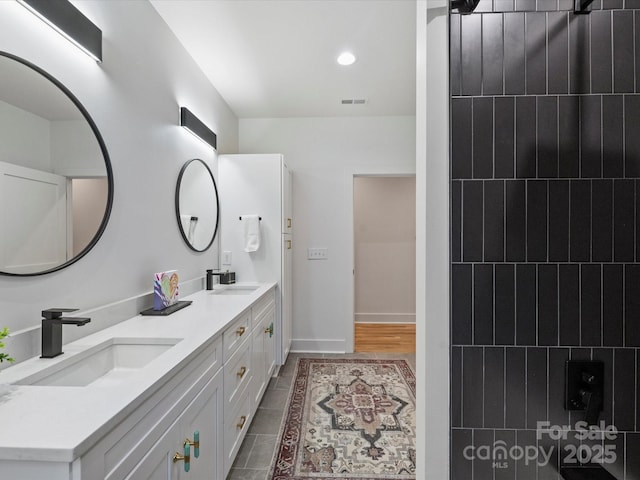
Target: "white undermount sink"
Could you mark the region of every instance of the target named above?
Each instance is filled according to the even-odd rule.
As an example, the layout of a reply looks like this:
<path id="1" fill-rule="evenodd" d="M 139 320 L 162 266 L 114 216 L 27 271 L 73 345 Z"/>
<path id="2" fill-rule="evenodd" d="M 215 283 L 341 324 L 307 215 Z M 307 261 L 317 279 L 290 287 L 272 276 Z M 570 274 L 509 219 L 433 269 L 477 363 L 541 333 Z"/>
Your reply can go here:
<path id="1" fill-rule="evenodd" d="M 221 295 L 247 295 L 252 293 L 260 287 L 256 285 L 217 285 L 211 292 L 212 294 Z"/>
<path id="2" fill-rule="evenodd" d="M 78 353 L 13 383 L 17 385 L 50 386 L 105 386 L 118 384 L 134 372 L 140 369 L 165 352 L 182 340 L 175 338 L 146 338 L 118 337 L 112 338 Z"/>

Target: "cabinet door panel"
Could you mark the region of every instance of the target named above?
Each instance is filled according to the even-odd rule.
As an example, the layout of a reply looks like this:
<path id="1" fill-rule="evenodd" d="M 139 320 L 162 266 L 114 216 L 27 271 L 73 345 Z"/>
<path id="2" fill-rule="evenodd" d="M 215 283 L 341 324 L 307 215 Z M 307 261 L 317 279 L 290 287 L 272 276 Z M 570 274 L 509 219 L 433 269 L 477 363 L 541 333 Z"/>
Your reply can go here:
<path id="1" fill-rule="evenodd" d="M 171 432 L 167 432 L 156 445 L 135 467 L 131 473 L 125 477 L 125 480 L 169 480 L 169 466 L 172 443 L 172 439 L 169 434 Z"/>
<path id="2" fill-rule="evenodd" d="M 221 455 L 222 447 L 222 383 L 219 373 L 195 399 L 179 420 L 180 434 L 174 446 L 179 450 L 182 446 L 185 439 L 193 441 L 195 432 L 199 432 L 199 456 L 195 456 L 195 447 L 190 448 L 190 472 L 185 472 L 182 462 L 176 463 L 175 474 L 171 475 L 172 480 L 182 479 L 186 480 L 203 479 L 222 479 L 222 472 L 223 468 Z"/>
<path id="3" fill-rule="evenodd" d="M 251 360 L 253 376 L 252 382 L 253 400 L 253 405 L 258 406 L 263 392 L 266 387 L 266 373 L 265 369 L 266 365 L 265 338 L 266 335 L 265 330 L 267 327 L 266 319 L 263 315 L 261 322 L 255 328 L 252 333 L 252 360 Z"/>

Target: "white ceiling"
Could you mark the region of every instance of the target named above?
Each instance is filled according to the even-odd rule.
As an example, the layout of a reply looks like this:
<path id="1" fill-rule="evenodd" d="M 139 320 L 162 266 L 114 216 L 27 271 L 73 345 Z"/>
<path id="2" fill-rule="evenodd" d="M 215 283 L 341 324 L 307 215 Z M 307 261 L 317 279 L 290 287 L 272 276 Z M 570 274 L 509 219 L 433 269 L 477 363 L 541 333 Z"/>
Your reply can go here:
<path id="1" fill-rule="evenodd" d="M 415 115 L 416 11 L 415 0 L 150 0 L 154 6 L 239 118 L 277 117 Z M 351 50 L 358 58 L 354 65 L 346 67 L 336 64 L 337 55 L 344 50 Z M 341 99 L 366 99 L 365 105 L 341 105 Z"/>

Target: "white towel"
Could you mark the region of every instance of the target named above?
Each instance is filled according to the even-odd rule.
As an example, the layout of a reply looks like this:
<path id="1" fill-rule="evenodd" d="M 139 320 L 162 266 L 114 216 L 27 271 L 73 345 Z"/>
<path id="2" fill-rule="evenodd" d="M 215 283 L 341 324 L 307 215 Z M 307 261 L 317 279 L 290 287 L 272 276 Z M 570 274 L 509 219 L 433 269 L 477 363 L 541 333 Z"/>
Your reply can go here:
<path id="1" fill-rule="evenodd" d="M 242 215 L 242 219 L 244 230 L 244 252 L 254 252 L 258 250 L 260 246 L 260 223 L 258 215 Z"/>

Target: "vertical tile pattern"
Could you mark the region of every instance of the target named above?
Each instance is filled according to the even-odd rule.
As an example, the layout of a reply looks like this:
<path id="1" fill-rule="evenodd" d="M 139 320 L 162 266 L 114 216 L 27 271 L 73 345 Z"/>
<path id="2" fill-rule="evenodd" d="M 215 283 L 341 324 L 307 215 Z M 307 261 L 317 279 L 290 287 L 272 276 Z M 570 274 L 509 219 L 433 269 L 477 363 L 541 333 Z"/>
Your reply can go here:
<path id="1" fill-rule="evenodd" d="M 495 345 L 515 345 L 515 269 L 513 264 L 495 264 Z"/>
<path id="2" fill-rule="evenodd" d="M 499 180 L 485 181 L 484 192 L 484 260 L 488 262 L 503 262 L 505 257 L 504 250 L 504 181 Z"/>
<path id="3" fill-rule="evenodd" d="M 467 262 L 472 261 L 483 261 L 483 183 L 478 181 L 467 181 L 463 183 L 463 243 L 463 261 Z"/>
<path id="4" fill-rule="evenodd" d="M 494 161 L 496 178 L 513 178 L 515 173 L 514 167 L 515 163 L 515 101 L 514 97 L 496 97 L 494 103 L 495 117 L 494 140 L 494 149 L 495 159 Z"/>
<path id="5" fill-rule="evenodd" d="M 500 15 L 482 15 L 482 66 L 483 76 L 482 80 L 483 90 L 483 95 L 499 95 L 503 93 L 503 65 L 504 61 L 502 43 L 502 21 L 503 17 Z"/>
<path id="6" fill-rule="evenodd" d="M 558 469 L 563 456 L 561 448 L 569 442 L 580 444 L 574 437 L 562 442 L 547 437 L 535 438 L 538 421 L 569 426 L 584 418 L 584 412 L 564 410 L 564 366 L 567 359 L 603 361 L 605 395 L 600 419 L 622 431 L 613 443 L 620 458 L 609 467 L 619 478 L 640 478 L 640 380 L 640 159 L 640 0 L 593 0 L 590 15 L 573 15 L 573 0 L 482 0 L 475 14 L 451 17 L 452 239 L 452 478 L 484 480 L 560 479 Z M 491 461 L 463 459 L 463 447 L 491 445 L 555 448 L 549 466 L 513 460 L 496 469 Z M 587 440 L 585 446 L 604 445 L 608 443 Z"/>
<path id="7" fill-rule="evenodd" d="M 479 179 L 493 178 L 493 102 L 491 98 L 487 97 L 478 97 L 473 99 L 473 177 Z"/>
<path id="8" fill-rule="evenodd" d="M 542 96 L 537 98 L 537 150 L 538 172 L 538 178 L 551 178 L 558 177 L 558 168 L 559 164 L 558 151 L 558 97 L 552 96 Z"/>
<path id="9" fill-rule="evenodd" d="M 536 102 L 534 97 L 526 96 L 516 98 L 516 176 L 519 178 L 535 178 L 537 173 L 536 156 L 536 132 L 535 128 L 536 122 Z"/>
<path id="10" fill-rule="evenodd" d="M 526 216 L 525 191 L 526 185 L 524 181 L 514 181 L 506 183 L 506 261 L 524 261 L 526 256 L 526 247 L 525 243 L 526 231 Z"/>
<path id="11" fill-rule="evenodd" d="M 622 95 L 606 95 L 602 97 L 602 124 L 603 128 L 602 137 L 602 151 L 603 177 L 608 178 L 622 178 L 624 175 L 624 158 L 623 101 Z"/>
<path id="12" fill-rule="evenodd" d="M 474 266 L 474 330 L 474 344 L 479 345 L 491 345 L 493 342 L 493 284 L 493 266 L 490 264 L 480 264 Z"/>
<path id="13" fill-rule="evenodd" d="M 548 93 L 553 94 L 564 94 L 568 93 L 569 52 L 568 17 L 565 12 L 554 12 L 548 14 L 548 63 L 550 66 L 550 71 L 548 77 Z"/>
<path id="14" fill-rule="evenodd" d="M 504 16 L 504 40 L 503 44 L 504 52 L 504 86 L 505 94 L 512 95 L 520 95 L 525 93 L 525 32 L 524 13 L 515 13 Z"/>
<path id="15" fill-rule="evenodd" d="M 591 27 L 592 35 L 598 40 L 592 42 L 591 49 L 591 65 L 592 87 L 594 92 L 612 93 L 612 70 L 613 66 L 612 59 L 612 37 L 611 26 L 612 20 L 610 11 L 591 12 Z"/>
<path id="16" fill-rule="evenodd" d="M 486 347 L 484 361 L 485 365 L 484 388 L 484 428 L 504 428 L 504 398 L 505 392 L 504 388 L 505 380 L 504 372 L 505 364 L 505 348 L 497 347 Z"/>
<path id="17" fill-rule="evenodd" d="M 558 346 L 558 266 L 554 264 L 545 264 L 538 266 L 538 344 L 546 346 Z"/>
<path id="18" fill-rule="evenodd" d="M 634 45 L 633 22 L 633 12 L 629 11 L 613 11 L 613 30 L 614 86 L 616 92 L 621 93 L 630 93 L 634 91 Z"/>
<path id="19" fill-rule="evenodd" d="M 454 98 L 451 104 L 452 130 L 452 175 L 454 179 L 472 178 L 472 100 L 468 98 Z"/>
<path id="20" fill-rule="evenodd" d="M 482 57 L 481 53 L 482 39 L 481 33 L 482 27 L 480 15 L 466 15 L 460 17 L 461 25 L 461 90 L 463 95 L 480 95 L 482 86 Z"/>

